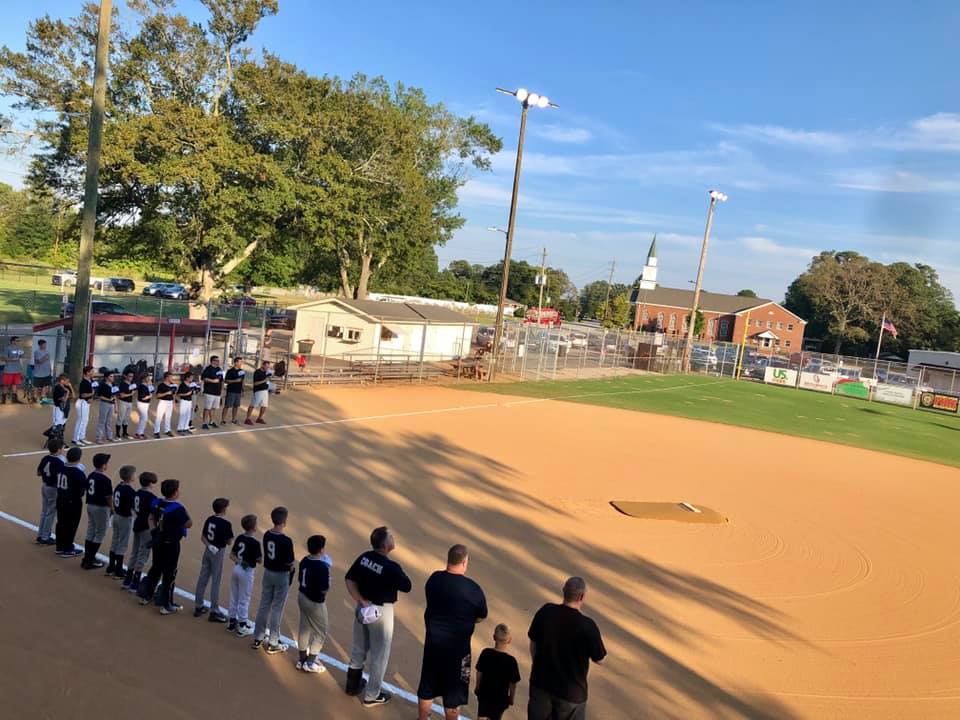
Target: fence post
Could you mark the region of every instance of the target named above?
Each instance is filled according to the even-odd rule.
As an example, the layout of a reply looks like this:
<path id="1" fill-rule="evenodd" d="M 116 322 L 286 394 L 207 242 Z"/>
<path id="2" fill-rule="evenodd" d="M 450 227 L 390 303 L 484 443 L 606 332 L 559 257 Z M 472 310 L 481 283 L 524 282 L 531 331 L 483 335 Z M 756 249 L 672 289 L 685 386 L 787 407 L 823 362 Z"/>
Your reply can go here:
<path id="1" fill-rule="evenodd" d="M 204 353 L 203 357 L 205 363 L 209 353 L 211 330 L 212 312 L 211 301 L 208 297 L 207 304 L 207 319 L 204 343 Z"/>
<path id="2" fill-rule="evenodd" d="M 429 327 L 429 321 L 425 321 L 422 332 L 419 360 L 418 377 L 418 383 L 422 384 L 423 374 L 423 369 L 425 349 L 427 334 Z M 462 343 L 462 335 L 461 337 L 461 345 Z"/>
<path id="3" fill-rule="evenodd" d="M 322 359 L 321 361 L 320 382 L 322 382 L 325 377 L 325 367 L 327 356 L 327 345 L 329 321 L 329 312 L 327 312 L 323 327 L 323 340 L 321 352 Z"/>
<path id="4" fill-rule="evenodd" d="M 375 367 L 374 384 L 376 384 L 378 380 L 379 372 L 380 358 L 381 344 L 383 332 L 383 325 L 381 321 L 380 326 L 380 330 L 378 334 L 377 341 L 376 355 L 375 362 Z"/>

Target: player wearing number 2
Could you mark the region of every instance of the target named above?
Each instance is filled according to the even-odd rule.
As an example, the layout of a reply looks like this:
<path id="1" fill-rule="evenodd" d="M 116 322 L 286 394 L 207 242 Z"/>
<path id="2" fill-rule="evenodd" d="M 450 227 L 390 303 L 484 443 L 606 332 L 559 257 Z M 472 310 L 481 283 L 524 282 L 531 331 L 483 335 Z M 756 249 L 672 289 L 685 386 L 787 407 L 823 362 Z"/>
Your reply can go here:
<path id="1" fill-rule="evenodd" d="M 230 581 L 229 620 L 227 630 L 236 632 L 241 638 L 251 635 L 255 629 L 248 619 L 249 606 L 255 577 L 255 568 L 261 558 L 261 547 L 254 535 L 257 529 L 257 517 L 253 514 L 244 516 L 241 520 L 242 534 L 235 540 L 231 553 L 231 558 L 235 564 Z"/>
<path id="2" fill-rule="evenodd" d="M 199 617 L 207 612 L 204 600 L 207 583 L 211 583 L 210 600 L 211 604 L 209 622 L 227 623 L 227 618 L 219 611 L 219 594 L 223 564 L 224 551 L 233 536 L 232 524 L 224 517 L 230 502 L 225 498 L 217 498 L 212 502 L 213 515 L 207 518 L 202 527 L 201 540 L 205 547 L 201 562 L 201 567 L 195 592 L 195 606 L 194 617 Z"/>
<path id="3" fill-rule="evenodd" d="M 280 627 L 285 602 L 294 574 L 295 559 L 293 542 L 284 532 L 288 515 L 287 509 L 283 506 L 274 508 L 271 513 L 272 529 L 265 532 L 263 538 L 264 568 L 260 605 L 256 616 L 254 641 L 251 647 L 256 651 L 266 644 L 266 652 L 271 655 L 287 651 L 290 647 L 280 641 Z"/>

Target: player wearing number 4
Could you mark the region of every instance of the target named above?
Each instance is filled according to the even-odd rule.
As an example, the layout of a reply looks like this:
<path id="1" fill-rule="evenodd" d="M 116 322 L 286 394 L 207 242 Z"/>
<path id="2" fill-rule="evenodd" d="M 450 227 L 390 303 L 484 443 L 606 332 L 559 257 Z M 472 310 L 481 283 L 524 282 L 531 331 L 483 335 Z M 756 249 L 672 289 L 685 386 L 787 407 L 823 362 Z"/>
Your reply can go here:
<path id="1" fill-rule="evenodd" d="M 261 558 L 261 547 L 254 535 L 257 529 L 257 517 L 253 514 L 244 516 L 241 520 L 242 534 L 235 540 L 231 553 L 231 558 L 235 564 L 230 581 L 229 620 L 227 630 L 235 633 L 242 638 L 251 635 L 255 629 L 248 619 L 249 608 L 255 577 L 255 568 Z"/>
<path id="2" fill-rule="evenodd" d="M 47 445 L 49 453 L 41 459 L 37 469 L 37 474 L 41 479 L 41 512 L 36 543 L 43 545 L 49 545 L 57 543 L 51 536 L 57 512 L 57 499 L 58 495 L 57 482 L 64 463 L 64 443 L 58 436 L 49 440 Z"/>
<path id="3" fill-rule="evenodd" d="M 264 569 L 260 603 L 256 617 L 254 641 L 251 648 L 257 650 L 264 646 L 268 654 L 275 654 L 287 651 L 290 646 L 280 641 L 280 627 L 284 606 L 295 572 L 295 561 L 293 541 L 283 532 L 287 524 L 288 510 L 281 506 L 274 509 L 271 513 L 272 529 L 265 532 L 263 537 Z"/>
<path id="4" fill-rule="evenodd" d="M 195 592 L 195 605 L 194 617 L 200 617 L 208 611 L 204 603 L 204 599 L 207 583 L 211 583 L 209 622 L 227 623 L 227 618 L 219 611 L 219 593 L 221 582 L 224 552 L 228 544 L 234 537 L 231 523 L 224 517 L 230 502 L 225 498 L 216 498 L 212 504 L 213 514 L 204 521 L 201 539 L 205 547 L 201 562 L 201 567 Z"/>

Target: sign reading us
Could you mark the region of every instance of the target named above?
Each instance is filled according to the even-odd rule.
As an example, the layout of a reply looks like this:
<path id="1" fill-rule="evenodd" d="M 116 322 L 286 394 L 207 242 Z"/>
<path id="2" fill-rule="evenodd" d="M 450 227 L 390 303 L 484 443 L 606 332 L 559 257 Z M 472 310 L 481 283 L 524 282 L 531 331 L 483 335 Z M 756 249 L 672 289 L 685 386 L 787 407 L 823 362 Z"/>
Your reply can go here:
<path id="1" fill-rule="evenodd" d="M 796 385 L 797 377 L 797 371 L 785 368 L 766 367 L 764 375 L 764 383 L 773 384 L 792 387 Z"/>

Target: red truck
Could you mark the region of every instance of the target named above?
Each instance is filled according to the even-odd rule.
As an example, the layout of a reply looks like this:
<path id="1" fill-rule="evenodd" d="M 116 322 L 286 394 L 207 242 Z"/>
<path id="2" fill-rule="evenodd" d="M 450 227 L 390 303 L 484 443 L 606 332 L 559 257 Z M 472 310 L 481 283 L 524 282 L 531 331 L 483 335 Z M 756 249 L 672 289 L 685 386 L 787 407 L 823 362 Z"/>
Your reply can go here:
<path id="1" fill-rule="evenodd" d="M 542 326 L 555 327 L 560 327 L 562 318 L 559 311 L 553 308 L 532 308 L 527 311 L 524 324 L 537 324 Z"/>

